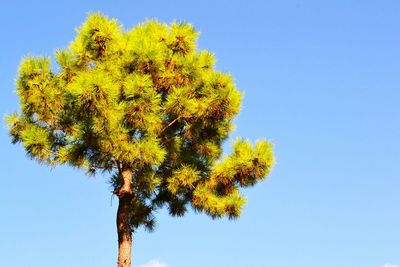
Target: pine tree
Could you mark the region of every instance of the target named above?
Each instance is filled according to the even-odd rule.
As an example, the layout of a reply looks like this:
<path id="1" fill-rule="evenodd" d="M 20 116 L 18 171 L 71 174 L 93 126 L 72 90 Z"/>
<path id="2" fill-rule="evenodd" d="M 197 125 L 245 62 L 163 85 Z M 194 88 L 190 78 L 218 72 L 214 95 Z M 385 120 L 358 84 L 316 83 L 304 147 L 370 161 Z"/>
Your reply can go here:
<path id="1" fill-rule="evenodd" d="M 92 13 L 77 31 L 77 36 L 67 49 L 56 51 L 55 58 L 58 66 L 53 68 L 49 57 L 25 57 L 21 63 L 16 84 L 16 88 L 21 104 L 21 112 L 8 115 L 7 122 L 13 143 L 21 142 L 30 158 L 52 166 L 66 164 L 84 170 L 89 174 L 95 174 L 99 171 L 110 173 L 113 192 L 120 199 L 117 214 L 118 252 L 118 267 L 131 266 L 132 234 L 140 225 L 151 231 L 154 227 L 154 211 L 166 206 L 172 216 L 183 216 L 189 206 L 214 218 L 225 216 L 232 218 L 238 217 L 246 199 L 239 193 L 239 188 L 252 186 L 267 175 L 274 163 L 272 145 L 264 140 L 251 144 L 248 140 L 238 139 L 234 142 L 231 155 L 223 157 L 221 147 L 233 127 L 233 119 L 239 112 L 242 95 L 236 88 L 231 75 L 214 70 L 214 55 L 206 50 L 200 51 L 196 48 L 198 33 L 191 24 L 175 22 L 170 25 L 151 20 L 125 31 L 118 22 L 98 13 Z"/>

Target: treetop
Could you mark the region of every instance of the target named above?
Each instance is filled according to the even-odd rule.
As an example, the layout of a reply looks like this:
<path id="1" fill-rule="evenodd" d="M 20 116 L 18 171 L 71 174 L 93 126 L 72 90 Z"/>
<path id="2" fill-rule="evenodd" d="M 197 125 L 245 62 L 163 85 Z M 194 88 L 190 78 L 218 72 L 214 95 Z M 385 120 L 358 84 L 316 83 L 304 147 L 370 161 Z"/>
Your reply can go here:
<path id="1" fill-rule="evenodd" d="M 56 67 L 51 66 L 50 57 L 26 57 L 21 62 L 15 87 L 21 103 L 21 111 L 6 117 L 13 142 L 21 142 L 29 156 L 41 162 L 53 165 L 67 164 L 84 169 L 93 174 L 100 170 L 111 173 L 115 193 L 122 187 L 121 170 L 127 168 L 132 169 L 132 189 L 135 197 L 132 203 L 132 229 L 142 225 L 152 228 L 154 221 L 151 213 L 157 208 L 166 205 L 172 215 L 183 215 L 188 205 L 213 217 L 227 216 L 233 218 L 238 216 L 245 201 L 238 188 L 253 185 L 264 178 L 270 171 L 274 163 L 272 144 L 264 140 L 258 141 L 254 146 L 248 141 L 238 138 L 234 144 L 231 155 L 223 157 L 221 146 L 233 128 L 233 119 L 239 113 L 242 94 L 236 87 L 231 75 L 215 70 L 215 56 L 206 50 L 199 51 L 196 44 L 199 34 L 191 24 L 176 22 L 169 24 L 149 20 L 127 31 L 114 19 L 110 19 L 99 13 L 92 13 L 77 31 L 77 35 L 68 48 L 55 51 Z"/>

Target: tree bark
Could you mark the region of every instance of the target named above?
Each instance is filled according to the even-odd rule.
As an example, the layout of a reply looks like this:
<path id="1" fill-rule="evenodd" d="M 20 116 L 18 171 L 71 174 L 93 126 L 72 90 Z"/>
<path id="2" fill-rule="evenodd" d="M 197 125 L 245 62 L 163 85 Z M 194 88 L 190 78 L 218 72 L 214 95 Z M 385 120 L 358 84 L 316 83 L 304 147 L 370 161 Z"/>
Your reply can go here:
<path id="1" fill-rule="evenodd" d="M 122 181 L 122 186 L 117 193 L 119 199 L 119 203 L 117 213 L 117 221 L 116 219 L 118 238 L 118 267 L 131 267 L 131 258 L 132 236 L 132 232 L 129 224 L 130 218 L 130 208 L 131 202 L 133 198 L 132 183 L 132 169 L 125 167 L 123 167 L 120 173 Z"/>

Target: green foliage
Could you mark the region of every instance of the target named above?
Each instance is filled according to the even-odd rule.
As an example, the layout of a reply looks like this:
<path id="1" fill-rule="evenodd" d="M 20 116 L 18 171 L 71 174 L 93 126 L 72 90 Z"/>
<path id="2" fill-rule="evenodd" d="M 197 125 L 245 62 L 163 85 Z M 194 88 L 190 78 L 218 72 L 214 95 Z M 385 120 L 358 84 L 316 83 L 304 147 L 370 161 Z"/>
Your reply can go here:
<path id="1" fill-rule="evenodd" d="M 76 38 L 67 49 L 57 51 L 55 57 L 59 71 L 50 66 L 50 57 L 27 57 L 21 63 L 16 84 L 21 103 L 21 113 L 7 116 L 7 124 L 14 143 L 21 142 L 29 155 L 36 160 L 53 165 L 66 164 L 85 169 L 92 175 L 99 170 L 110 172 L 115 193 L 122 187 L 120 171 L 122 166 L 132 169 L 132 189 L 133 193 L 131 222 L 132 230 L 142 225 L 150 229 L 154 226 L 153 210 L 167 205 L 171 215 L 182 216 L 190 205 L 196 210 L 205 212 L 213 217 L 227 216 L 233 218 L 238 217 L 245 200 L 239 192 L 240 187 L 252 186 L 267 175 L 274 163 L 272 145 L 266 141 L 259 141 L 253 146 L 250 142 L 239 139 L 234 143 L 232 154 L 221 159 L 221 146 L 233 127 L 232 121 L 239 111 L 242 95 L 237 89 L 231 75 L 214 70 L 215 57 L 209 51 L 199 51 L 196 47 L 198 33 L 191 24 L 175 22 L 169 25 L 155 21 L 147 21 L 127 31 L 116 21 L 97 13 L 90 15 L 85 23 L 78 29 Z"/>

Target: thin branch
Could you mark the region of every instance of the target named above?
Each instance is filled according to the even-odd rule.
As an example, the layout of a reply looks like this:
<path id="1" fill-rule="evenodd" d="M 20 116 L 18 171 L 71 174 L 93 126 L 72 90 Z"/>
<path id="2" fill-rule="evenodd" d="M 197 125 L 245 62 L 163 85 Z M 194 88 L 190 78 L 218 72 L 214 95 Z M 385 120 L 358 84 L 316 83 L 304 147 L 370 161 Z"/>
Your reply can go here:
<path id="1" fill-rule="evenodd" d="M 176 118 L 165 127 L 161 130 L 160 134 L 164 132 L 165 130 L 171 126 L 178 120 L 182 117 L 180 116 L 179 116 Z"/>
<path id="2" fill-rule="evenodd" d="M 93 165 L 89 165 L 85 167 L 92 168 L 107 169 L 114 168 L 118 168 L 118 166 L 109 165 L 103 166 Z"/>

